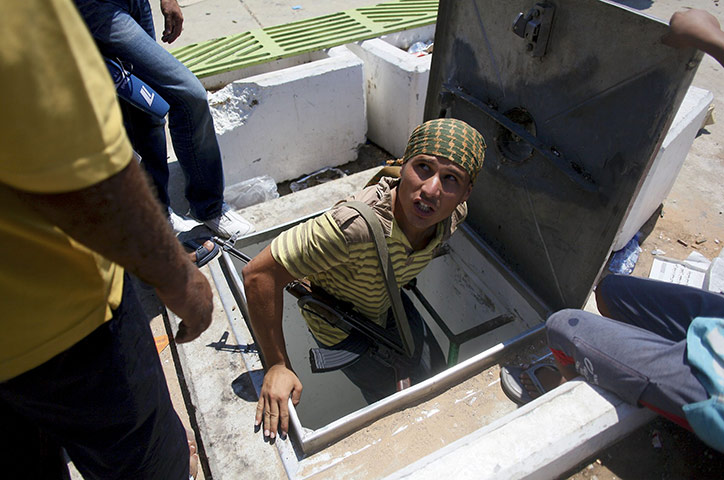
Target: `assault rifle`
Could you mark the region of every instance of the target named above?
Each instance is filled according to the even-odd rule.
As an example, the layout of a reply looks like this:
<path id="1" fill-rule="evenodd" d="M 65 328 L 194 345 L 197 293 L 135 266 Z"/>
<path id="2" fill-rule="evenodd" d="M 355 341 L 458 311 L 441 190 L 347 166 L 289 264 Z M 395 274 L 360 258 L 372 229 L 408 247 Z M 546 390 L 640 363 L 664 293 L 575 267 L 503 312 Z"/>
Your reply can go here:
<path id="1" fill-rule="evenodd" d="M 409 371 L 413 365 L 400 340 L 384 328 L 363 317 L 347 303 L 339 300 L 320 289 L 299 281 L 293 281 L 285 289 L 295 297 L 300 308 L 318 317 L 349 334 L 347 338 L 334 348 L 310 348 L 310 365 L 313 373 L 318 373 L 340 369 L 353 363 L 362 355 L 368 353 L 382 363 L 395 371 L 397 391 L 411 386 Z M 213 241 L 220 245 L 222 249 L 247 264 L 252 258 L 233 247 L 233 241 L 226 241 L 214 236 Z"/>
<path id="2" fill-rule="evenodd" d="M 352 308 L 351 304 L 339 300 L 320 289 L 299 281 L 295 281 L 286 286 L 286 290 L 297 298 L 297 303 L 301 309 L 318 317 L 347 333 L 348 337 L 335 348 L 310 348 L 310 365 L 313 373 L 335 370 L 352 364 L 362 355 L 368 353 L 383 364 L 393 369 L 395 373 L 397 392 L 411 385 L 409 372 L 414 364 L 407 355 L 399 337 L 361 315 Z"/>

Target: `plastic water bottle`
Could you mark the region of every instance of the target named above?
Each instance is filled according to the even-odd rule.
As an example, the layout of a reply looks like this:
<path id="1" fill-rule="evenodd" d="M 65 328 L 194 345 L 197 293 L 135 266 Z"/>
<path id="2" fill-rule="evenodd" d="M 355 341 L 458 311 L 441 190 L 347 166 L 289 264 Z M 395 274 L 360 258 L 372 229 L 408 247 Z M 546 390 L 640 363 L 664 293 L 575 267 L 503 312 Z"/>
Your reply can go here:
<path id="1" fill-rule="evenodd" d="M 623 248 L 615 252 L 614 253 L 609 263 L 608 269 L 613 273 L 629 275 L 632 273 L 640 254 L 642 250 L 639 243 L 641 232 L 638 232 Z"/>
<path id="2" fill-rule="evenodd" d="M 427 55 L 425 54 L 430 53 L 426 50 L 432 45 L 432 41 L 419 41 L 412 44 L 408 49 L 408 53 L 416 54 L 419 56 Z"/>

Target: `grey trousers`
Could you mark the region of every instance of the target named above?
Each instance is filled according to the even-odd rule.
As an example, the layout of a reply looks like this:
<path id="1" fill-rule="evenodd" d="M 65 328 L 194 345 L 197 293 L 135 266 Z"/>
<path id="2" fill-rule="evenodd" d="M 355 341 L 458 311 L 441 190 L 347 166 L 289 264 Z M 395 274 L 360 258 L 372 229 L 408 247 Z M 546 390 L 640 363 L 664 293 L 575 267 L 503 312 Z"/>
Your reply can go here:
<path id="1" fill-rule="evenodd" d="M 641 404 L 688 428 L 682 408 L 686 404 L 705 400 L 710 396 L 693 374 L 686 357 L 686 332 L 693 319 L 700 316 L 724 317 L 724 296 L 695 288 L 628 276 L 610 275 L 599 284 L 598 292 L 609 309 L 612 319 L 579 310 L 563 310 L 550 316 L 546 324 L 549 346 L 558 360 L 564 365 L 574 365 L 577 372 L 589 382 L 615 393 L 630 404 Z"/>

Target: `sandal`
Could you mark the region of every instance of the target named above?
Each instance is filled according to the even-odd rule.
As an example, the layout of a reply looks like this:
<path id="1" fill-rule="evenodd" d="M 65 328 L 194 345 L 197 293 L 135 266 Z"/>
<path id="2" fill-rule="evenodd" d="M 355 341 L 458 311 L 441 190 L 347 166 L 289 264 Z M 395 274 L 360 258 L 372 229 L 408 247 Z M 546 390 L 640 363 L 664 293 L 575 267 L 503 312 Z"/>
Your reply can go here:
<path id="1" fill-rule="evenodd" d="M 206 245 L 206 242 L 211 240 L 204 238 L 186 239 L 183 243 L 183 245 L 193 250 L 194 258 L 194 262 L 199 268 L 204 266 L 217 256 L 220 250 L 218 245 L 212 241 L 213 248 L 209 250 Z"/>
<path id="2" fill-rule="evenodd" d="M 533 365 L 521 367 L 513 366 L 503 366 L 500 371 L 501 386 L 505 394 L 514 402 L 519 405 L 523 405 L 533 400 L 533 397 L 529 394 L 521 380 L 521 374 L 527 374 L 536 390 L 542 395 L 548 391 L 543 386 L 537 376 L 537 372 L 544 368 L 553 370 L 559 373 L 557 366 L 551 363 L 537 363 Z"/>

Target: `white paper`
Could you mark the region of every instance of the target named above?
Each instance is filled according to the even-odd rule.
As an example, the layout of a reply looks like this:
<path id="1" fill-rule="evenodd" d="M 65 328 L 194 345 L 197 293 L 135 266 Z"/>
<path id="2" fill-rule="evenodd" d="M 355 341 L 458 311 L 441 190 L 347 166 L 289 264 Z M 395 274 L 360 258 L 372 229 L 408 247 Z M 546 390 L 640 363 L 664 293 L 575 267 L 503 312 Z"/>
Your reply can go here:
<path id="1" fill-rule="evenodd" d="M 718 257 L 714 259 L 707 275 L 707 283 L 706 288 L 710 291 L 720 293 L 724 293 L 724 255 L 724 250 L 722 250 L 722 254 Z"/>
<path id="2" fill-rule="evenodd" d="M 659 257 L 655 257 L 653 261 L 649 278 L 660 280 L 672 283 L 691 286 L 699 288 L 703 287 L 706 271 L 687 265 L 682 262 L 675 260 Z"/>

